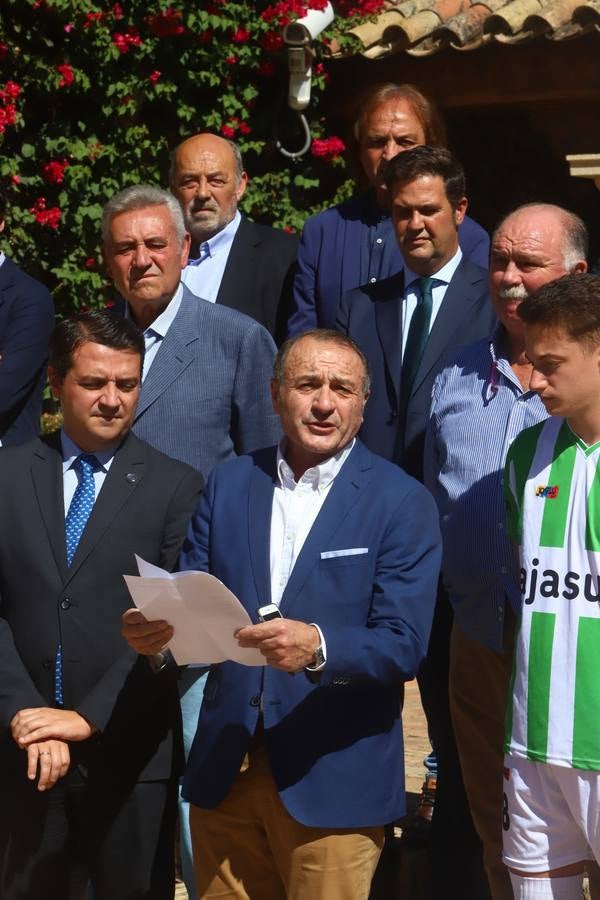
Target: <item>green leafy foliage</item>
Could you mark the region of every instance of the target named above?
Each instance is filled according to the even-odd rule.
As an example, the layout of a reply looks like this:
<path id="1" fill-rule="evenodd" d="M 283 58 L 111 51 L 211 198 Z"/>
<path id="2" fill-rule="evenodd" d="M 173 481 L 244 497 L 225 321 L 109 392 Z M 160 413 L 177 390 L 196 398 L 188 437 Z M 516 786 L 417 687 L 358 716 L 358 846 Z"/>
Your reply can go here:
<path id="1" fill-rule="evenodd" d="M 281 0 L 275 3 L 183 0 L 130 0 L 126 4 L 80 0 L 3 0 L 0 36 L 0 180 L 9 200 L 9 213 L 3 248 L 52 289 L 59 312 L 104 304 L 109 296 L 102 268 L 99 226 L 102 206 L 115 191 L 136 182 L 166 185 L 169 149 L 197 130 L 211 130 L 238 141 L 252 176 L 242 206 L 253 219 L 298 231 L 308 215 L 351 193 L 351 183 L 341 141 L 327 134 L 325 62 L 316 59 L 312 103 L 306 113 L 316 145 L 299 161 L 288 160 L 275 149 L 276 128 L 301 143 L 302 137 L 286 102 L 288 75 L 280 28 L 309 8 L 322 8 L 324 0 Z M 338 17 L 323 39 L 339 38 L 358 15 L 375 13 L 382 0 L 356 0 L 337 4 Z"/>

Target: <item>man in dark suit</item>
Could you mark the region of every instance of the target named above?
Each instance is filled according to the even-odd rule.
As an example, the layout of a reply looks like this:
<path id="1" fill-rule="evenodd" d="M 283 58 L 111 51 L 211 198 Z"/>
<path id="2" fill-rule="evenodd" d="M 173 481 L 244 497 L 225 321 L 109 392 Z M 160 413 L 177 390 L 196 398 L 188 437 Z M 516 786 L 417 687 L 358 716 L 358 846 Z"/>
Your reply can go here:
<path id="1" fill-rule="evenodd" d="M 340 305 L 336 327 L 355 339 L 369 360 L 372 372 L 372 394 L 360 435 L 371 450 L 398 463 L 421 481 L 424 436 L 430 410 L 432 385 L 445 357 L 456 348 L 490 334 L 494 323 L 494 312 L 489 301 L 487 272 L 467 259 L 460 250 L 457 230 L 465 215 L 467 206 L 464 176 L 460 163 L 444 148 L 423 146 L 398 154 L 389 164 L 387 180 L 391 197 L 392 220 L 405 263 L 404 267 L 396 276 L 348 291 Z M 423 279 L 428 279 L 429 298 L 422 298 Z M 422 328 L 412 340 L 413 321 Z M 410 361 L 405 351 L 408 345 L 412 351 Z"/>
<path id="2" fill-rule="evenodd" d="M 3 498 L 0 522 L 0 725 L 5 729 L 0 748 L 0 894 L 4 900 L 80 900 L 89 877 L 97 900 L 171 900 L 174 888 L 173 846 L 178 776 L 182 762 L 179 706 L 173 673 L 153 671 L 133 654 L 121 637 L 121 614 L 130 604 L 123 574 L 136 574 L 135 554 L 166 568 L 172 568 L 203 481 L 189 466 L 165 457 L 130 433 L 141 382 L 144 343 L 133 323 L 95 312 L 62 321 L 51 338 L 49 381 L 61 404 L 64 423 L 61 433 L 1 452 L 0 483 Z"/>
<path id="3" fill-rule="evenodd" d="M 46 287 L 20 270 L 15 264 L 0 251 L 0 445 L 6 446 L 24 443 L 39 434 L 43 390 L 45 382 L 49 338 L 54 322 L 54 308 L 50 294 Z M 5 229 L 6 199 L 0 191 L 0 233 Z"/>
<path id="4" fill-rule="evenodd" d="M 386 165 L 398 154 L 420 145 L 445 146 L 445 128 L 439 112 L 426 96 L 410 84 L 385 83 L 371 86 L 357 100 L 357 114 L 354 127 L 356 166 L 366 190 L 308 219 L 305 223 L 299 248 L 288 334 L 292 336 L 310 328 L 334 326 L 338 306 L 345 293 L 358 286 L 386 279 L 399 272 L 403 264 L 402 252 L 396 241 L 390 215 L 390 199 L 385 180 Z M 458 238 L 463 254 L 475 263 L 488 268 L 489 238 L 485 230 L 467 215 L 458 226 Z"/>
<path id="5" fill-rule="evenodd" d="M 204 299 L 236 309 L 256 319 L 268 330 L 279 344 L 285 335 L 298 242 L 296 237 L 274 228 L 252 222 L 239 212 L 238 205 L 243 196 L 248 179 L 239 149 L 235 143 L 209 133 L 202 133 L 189 138 L 177 147 L 171 156 L 170 187 L 182 206 L 186 227 L 192 238 L 190 258 L 182 276 L 183 281 L 193 293 Z"/>
<path id="6" fill-rule="evenodd" d="M 209 480 L 206 497 L 194 515 L 179 567 L 210 571 L 238 596 L 255 624 L 260 620 L 258 608 L 270 603 L 277 617 L 242 629 L 236 634 L 241 646 L 258 648 L 265 658 L 264 668 L 226 662 L 212 667 L 184 785 L 189 800 L 199 897 L 306 897 L 333 900 L 366 900 L 383 841 L 383 825 L 405 811 L 401 713 L 402 684 L 415 673 L 427 645 L 440 557 L 438 525 L 430 496 L 413 478 L 371 453 L 356 438 L 370 386 L 366 360 L 353 342 L 334 332 L 314 331 L 283 345 L 275 364 L 272 394 L 285 436 L 280 445 L 219 466 Z M 148 654 L 160 649 L 173 633 L 166 623 L 146 623 L 134 609 L 125 615 L 125 632 L 135 648 Z"/>
<path id="7" fill-rule="evenodd" d="M 430 412 L 432 383 L 449 355 L 461 346 L 490 335 L 496 318 L 488 296 L 488 273 L 461 254 L 457 233 L 466 211 L 465 180 L 461 164 L 445 148 L 420 146 L 397 155 L 388 165 L 386 178 L 391 201 L 391 218 L 405 263 L 401 272 L 391 278 L 350 291 L 343 299 L 338 312 L 338 328 L 355 339 L 368 358 L 373 373 L 372 393 L 360 435 L 370 449 L 399 464 L 422 481 L 424 438 Z M 437 779 L 432 834 L 437 863 L 431 871 L 449 879 L 449 865 L 463 866 L 461 877 L 468 886 L 460 885 L 461 897 L 482 900 L 488 895 L 480 844 L 472 822 L 462 782 L 450 717 L 447 685 L 451 613 L 447 595 L 440 593 L 426 662 L 419 675 L 421 696 L 437 761 Z M 425 815 L 432 810 L 425 803 L 419 811 Z"/>

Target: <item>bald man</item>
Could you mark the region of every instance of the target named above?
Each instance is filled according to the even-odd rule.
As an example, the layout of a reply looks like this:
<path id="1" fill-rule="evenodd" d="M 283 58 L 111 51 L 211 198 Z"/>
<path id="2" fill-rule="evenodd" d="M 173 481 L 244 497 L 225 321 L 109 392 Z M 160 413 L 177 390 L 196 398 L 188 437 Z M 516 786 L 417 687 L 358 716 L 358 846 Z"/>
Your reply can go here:
<path id="1" fill-rule="evenodd" d="M 182 275 L 182 280 L 192 292 L 205 300 L 231 307 L 248 315 L 261 323 L 279 344 L 284 337 L 297 250 L 297 238 L 282 231 L 249 221 L 238 209 L 248 181 L 239 149 L 235 143 L 209 133 L 200 133 L 186 140 L 175 149 L 171 157 L 170 186 L 181 205 L 187 229 L 192 239 L 189 262 Z"/>

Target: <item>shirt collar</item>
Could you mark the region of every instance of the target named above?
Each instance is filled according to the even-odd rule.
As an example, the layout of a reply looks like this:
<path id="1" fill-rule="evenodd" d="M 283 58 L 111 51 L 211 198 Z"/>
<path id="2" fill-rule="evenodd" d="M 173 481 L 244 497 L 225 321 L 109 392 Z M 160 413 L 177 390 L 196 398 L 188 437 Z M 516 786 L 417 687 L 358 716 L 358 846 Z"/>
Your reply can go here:
<path id="1" fill-rule="evenodd" d="M 151 333 L 158 335 L 160 338 L 164 338 L 173 322 L 179 309 L 182 300 L 183 292 L 183 284 L 180 282 L 175 293 L 165 309 L 144 331 L 144 335 Z"/>
<path id="2" fill-rule="evenodd" d="M 0 251 L 0 267 L 5 262 L 6 258 L 4 252 Z"/>
<path id="3" fill-rule="evenodd" d="M 333 456 L 318 464 L 308 469 L 297 483 L 310 484 L 314 490 L 320 492 L 329 487 L 338 474 L 353 448 L 356 441 L 355 437 L 350 444 Z M 296 484 L 293 473 L 284 456 L 287 438 L 283 437 L 278 446 L 276 466 L 277 478 L 280 486 L 293 488 Z"/>
<path id="4" fill-rule="evenodd" d="M 493 331 L 490 340 L 490 354 L 493 362 L 497 363 L 501 360 L 506 360 L 507 364 L 508 361 L 502 349 L 506 338 L 506 333 L 503 325 L 499 321 Z"/>
<path id="5" fill-rule="evenodd" d="M 71 468 L 76 458 L 84 452 L 69 436 L 62 427 L 60 434 L 63 462 L 63 474 Z M 106 449 L 98 450 L 93 453 L 103 471 L 107 472 L 111 462 L 115 454 L 118 444 L 116 444 Z"/>
<path id="6" fill-rule="evenodd" d="M 434 282 L 449 284 L 462 259 L 462 251 L 459 246 L 457 251 L 453 257 L 439 270 L 430 276 Z M 416 273 L 405 263 L 404 271 L 405 273 L 405 287 L 407 288 L 423 276 Z"/>
<path id="7" fill-rule="evenodd" d="M 241 221 L 241 214 L 237 209 L 234 217 L 226 226 L 209 239 L 201 243 L 200 248 L 200 254 L 198 258 L 188 260 L 188 265 L 197 265 L 208 256 L 213 257 L 227 249 L 232 243 L 238 228 Z"/>

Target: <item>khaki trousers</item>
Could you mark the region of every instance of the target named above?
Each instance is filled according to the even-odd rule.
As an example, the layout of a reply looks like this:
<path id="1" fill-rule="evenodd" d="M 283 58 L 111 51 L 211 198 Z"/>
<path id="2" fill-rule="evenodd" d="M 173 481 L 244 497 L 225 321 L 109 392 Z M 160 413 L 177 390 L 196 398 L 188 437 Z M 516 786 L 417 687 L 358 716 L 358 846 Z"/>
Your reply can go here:
<path id="1" fill-rule="evenodd" d="M 483 845 L 483 860 L 493 900 L 512 900 L 513 893 L 508 872 L 502 861 L 503 746 L 505 710 L 512 665 L 514 632 L 514 616 L 506 620 L 504 639 L 504 652 L 498 653 L 469 638 L 454 624 L 451 636 L 449 685 L 450 708 L 463 778 L 473 821 Z"/>
<path id="2" fill-rule="evenodd" d="M 277 792 L 270 768 L 264 743 L 259 740 L 254 742 L 241 770 L 226 798 L 215 810 L 190 806 L 190 821 L 198 897 L 213 900 L 354 900 L 367 900 L 371 882 L 384 842 L 384 827 L 357 829 L 323 829 L 307 827 L 294 820 L 286 810 Z"/>

